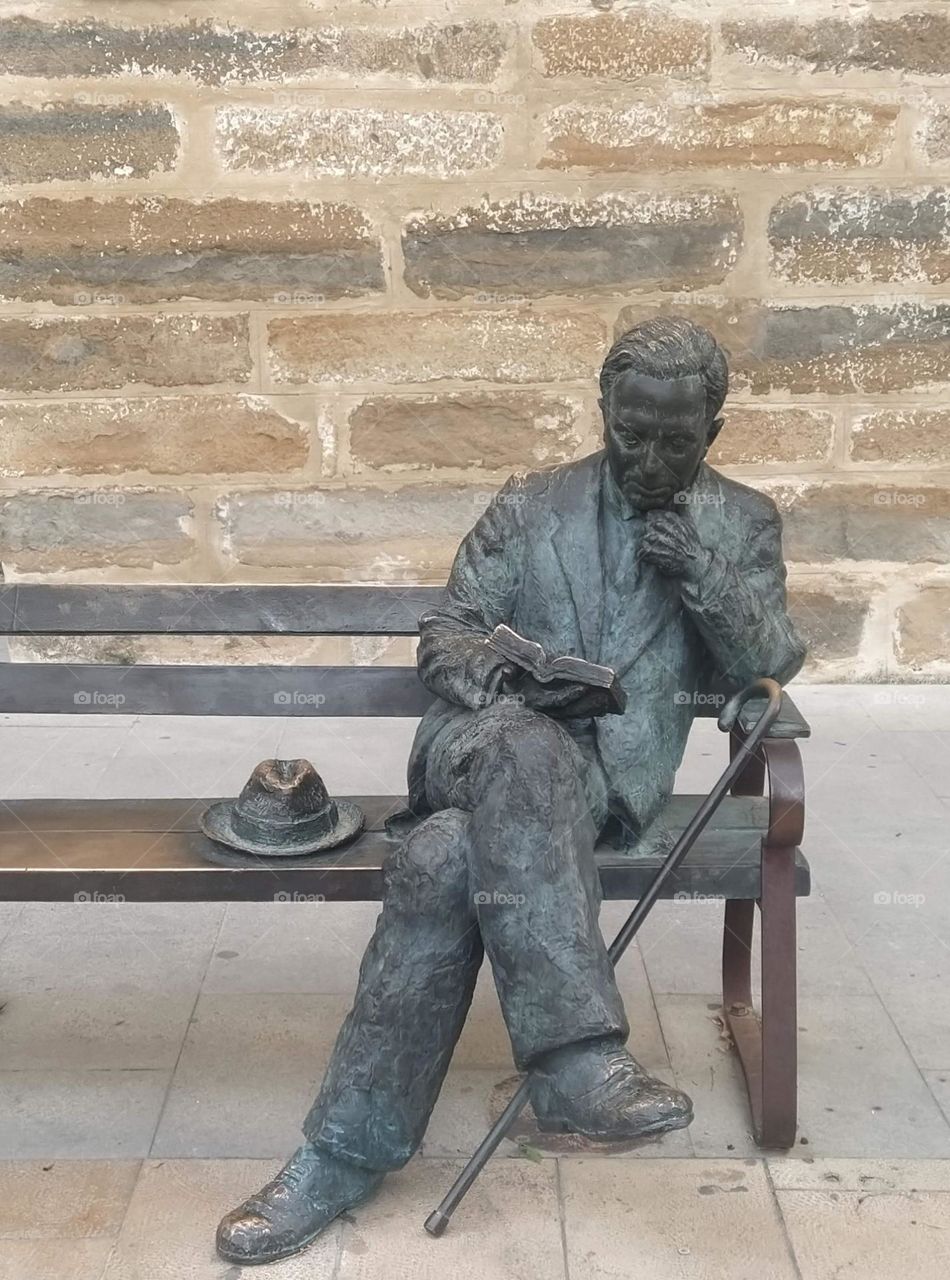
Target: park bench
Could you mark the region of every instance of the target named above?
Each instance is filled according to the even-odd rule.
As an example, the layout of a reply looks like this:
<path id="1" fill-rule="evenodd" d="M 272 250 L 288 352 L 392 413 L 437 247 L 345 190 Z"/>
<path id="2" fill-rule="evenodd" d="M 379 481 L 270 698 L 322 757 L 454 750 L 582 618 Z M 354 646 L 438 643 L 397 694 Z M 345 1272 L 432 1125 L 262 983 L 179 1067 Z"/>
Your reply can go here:
<path id="1" fill-rule="evenodd" d="M 666 898 L 724 899 L 722 970 L 724 1016 L 745 1072 L 756 1139 L 762 1147 L 788 1147 L 794 1142 L 796 1125 L 796 897 L 810 893 L 809 867 L 798 847 L 803 827 L 803 776 L 796 738 L 808 736 L 809 728 L 787 696 L 771 733 L 665 891 Z M 374 901 L 382 895 L 384 858 L 391 844 L 383 822 L 404 804 L 403 796 L 354 796 L 366 813 L 366 830 L 351 843 L 321 856 L 275 860 L 253 867 L 212 865 L 201 855 L 209 843 L 198 827 L 199 812 L 215 797 L 119 800 L 12 799 L 0 806 L 0 901 L 276 901 L 315 896 L 332 901 Z M 10 637 L 159 635 L 410 636 L 417 634 L 419 615 L 441 598 L 439 588 L 391 586 L 94 586 L 10 584 L 0 586 L 0 633 Z M 39 713 L 373 717 L 419 717 L 431 700 L 412 666 L 266 666 L 31 663 L 3 663 L 2 712 Z M 605 899 L 638 899 L 660 864 L 605 847 L 598 855 Z M 665 816 L 673 831 L 681 830 L 702 797 L 677 794 Z M 753 938 L 757 904 L 760 918 L 761 1012 L 753 1010 L 752 976 Z M 758 713 L 750 705 L 730 739 L 733 750 Z M 716 715 L 718 702 L 712 697 L 696 708 L 699 715 Z"/>

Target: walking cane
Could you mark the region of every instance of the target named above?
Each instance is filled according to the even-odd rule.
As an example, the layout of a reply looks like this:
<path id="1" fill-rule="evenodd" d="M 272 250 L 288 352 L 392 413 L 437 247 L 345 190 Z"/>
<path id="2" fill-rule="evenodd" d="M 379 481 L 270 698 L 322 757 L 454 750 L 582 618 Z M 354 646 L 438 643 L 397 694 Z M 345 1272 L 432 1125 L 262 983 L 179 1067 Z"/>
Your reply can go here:
<path id="1" fill-rule="evenodd" d="M 728 791 L 778 716 L 781 706 L 782 690 L 777 682 L 769 678 L 762 678 L 751 683 L 729 700 L 718 720 L 719 728 L 725 732 L 732 729 L 744 704 L 757 697 L 767 697 L 767 705 L 750 733 L 740 745 L 729 765 L 699 807 L 645 892 L 609 947 L 608 956 L 615 967 L 655 903 L 664 884 L 680 865 Z M 499 1118 L 474 1153 L 440 1204 L 424 1222 L 425 1229 L 431 1236 L 441 1236 L 449 1223 L 452 1215 L 528 1101 L 530 1077 L 529 1072 Z"/>

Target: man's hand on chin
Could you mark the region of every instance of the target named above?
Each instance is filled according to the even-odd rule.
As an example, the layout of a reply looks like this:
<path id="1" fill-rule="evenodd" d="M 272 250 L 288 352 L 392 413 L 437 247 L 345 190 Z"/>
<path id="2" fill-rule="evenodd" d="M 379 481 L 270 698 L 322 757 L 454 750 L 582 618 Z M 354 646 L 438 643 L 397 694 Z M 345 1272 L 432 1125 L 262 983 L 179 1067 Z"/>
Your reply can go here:
<path id="1" fill-rule="evenodd" d="M 700 581 L 708 569 L 711 557 L 710 552 L 701 544 L 694 524 L 687 514 L 664 510 L 647 512 L 646 527 L 641 544 L 640 555 L 642 559 L 652 564 L 663 574 L 696 583 Z"/>

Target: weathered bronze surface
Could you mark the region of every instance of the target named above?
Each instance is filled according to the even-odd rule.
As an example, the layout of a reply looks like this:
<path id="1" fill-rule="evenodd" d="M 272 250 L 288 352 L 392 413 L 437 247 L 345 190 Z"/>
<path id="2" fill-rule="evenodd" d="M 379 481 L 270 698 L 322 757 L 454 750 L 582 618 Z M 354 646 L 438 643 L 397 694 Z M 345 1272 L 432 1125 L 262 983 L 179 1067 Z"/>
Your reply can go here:
<path id="1" fill-rule="evenodd" d="M 489 957 L 516 1064 L 538 1073 L 532 1101 L 540 1122 L 592 1136 L 625 1140 L 689 1123 L 691 1100 L 643 1072 L 624 1047 L 629 1028 L 598 923 L 601 890 L 593 852 L 598 838 L 612 832 L 639 855 L 653 855 L 670 841 L 660 821 L 698 704 L 713 687 L 738 688 L 763 675 L 784 682 L 799 669 L 805 652 L 787 616 L 779 515 L 770 499 L 716 473 L 703 459 L 718 430 L 728 382 L 725 357 L 711 335 L 683 320 L 660 318 L 631 330 L 609 351 L 600 377 L 606 449 L 574 463 L 514 478 L 504 486 L 458 549 L 444 602 L 420 620 L 419 673 L 436 700 L 422 717 L 409 762 L 409 818 L 388 862 L 383 909 L 362 965 L 355 1001 L 340 1033 L 322 1088 L 304 1124 L 305 1143 L 268 1187 L 225 1218 L 218 1231 L 218 1251 L 233 1262 L 274 1260 L 302 1248 L 335 1216 L 374 1191 L 383 1173 L 405 1164 L 420 1142 L 466 1016 L 483 954 Z M 501 622 L 540 645 L 548 657 L 571 655 L 615 669 L 627 697 L 624 714 L 604 715 L 603 699 L 578 682 L 541 682 L 504 659 L 486 640 Z"/>

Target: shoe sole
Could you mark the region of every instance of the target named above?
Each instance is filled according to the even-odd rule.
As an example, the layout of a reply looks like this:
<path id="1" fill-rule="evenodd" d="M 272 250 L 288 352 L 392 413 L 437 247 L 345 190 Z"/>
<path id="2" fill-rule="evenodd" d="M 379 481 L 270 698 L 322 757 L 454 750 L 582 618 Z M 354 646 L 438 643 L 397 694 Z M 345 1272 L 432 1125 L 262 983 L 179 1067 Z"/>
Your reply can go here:
<path id="1" fill-rule="evenodd" d="M 572 1134 L 593 1140 L 607 1143 L 611 1142 L 632 1141 L 640 1138 L 673 1131 L 688 1127 L 694 1121 L 694 1114 L 690 1113 L 674 1120 L 667 1119 L 642 1127 L 635 1133 L 611 1133 L 582 1130 L 573 1126 L 565 1119 L 554 1117 L 542 1118 L 536 1117 L 539 1130 L 544 1133 L 555 1134 Z"/>
<path id="2" fill-rule="evenodd" d="M 319 1237 L 339 1217 L 369 1200 L 378 1189 L 378 1185 L 364 1196 L 344 1207 L 335 1215 L 292 1247 L 263 1255 L 252 1256 L 227 1252 L 216 1246 L 218 1256 L 229 1263 L 245 1267 L 270 1264 L 295 1255 L 305 1249 Z"/>

